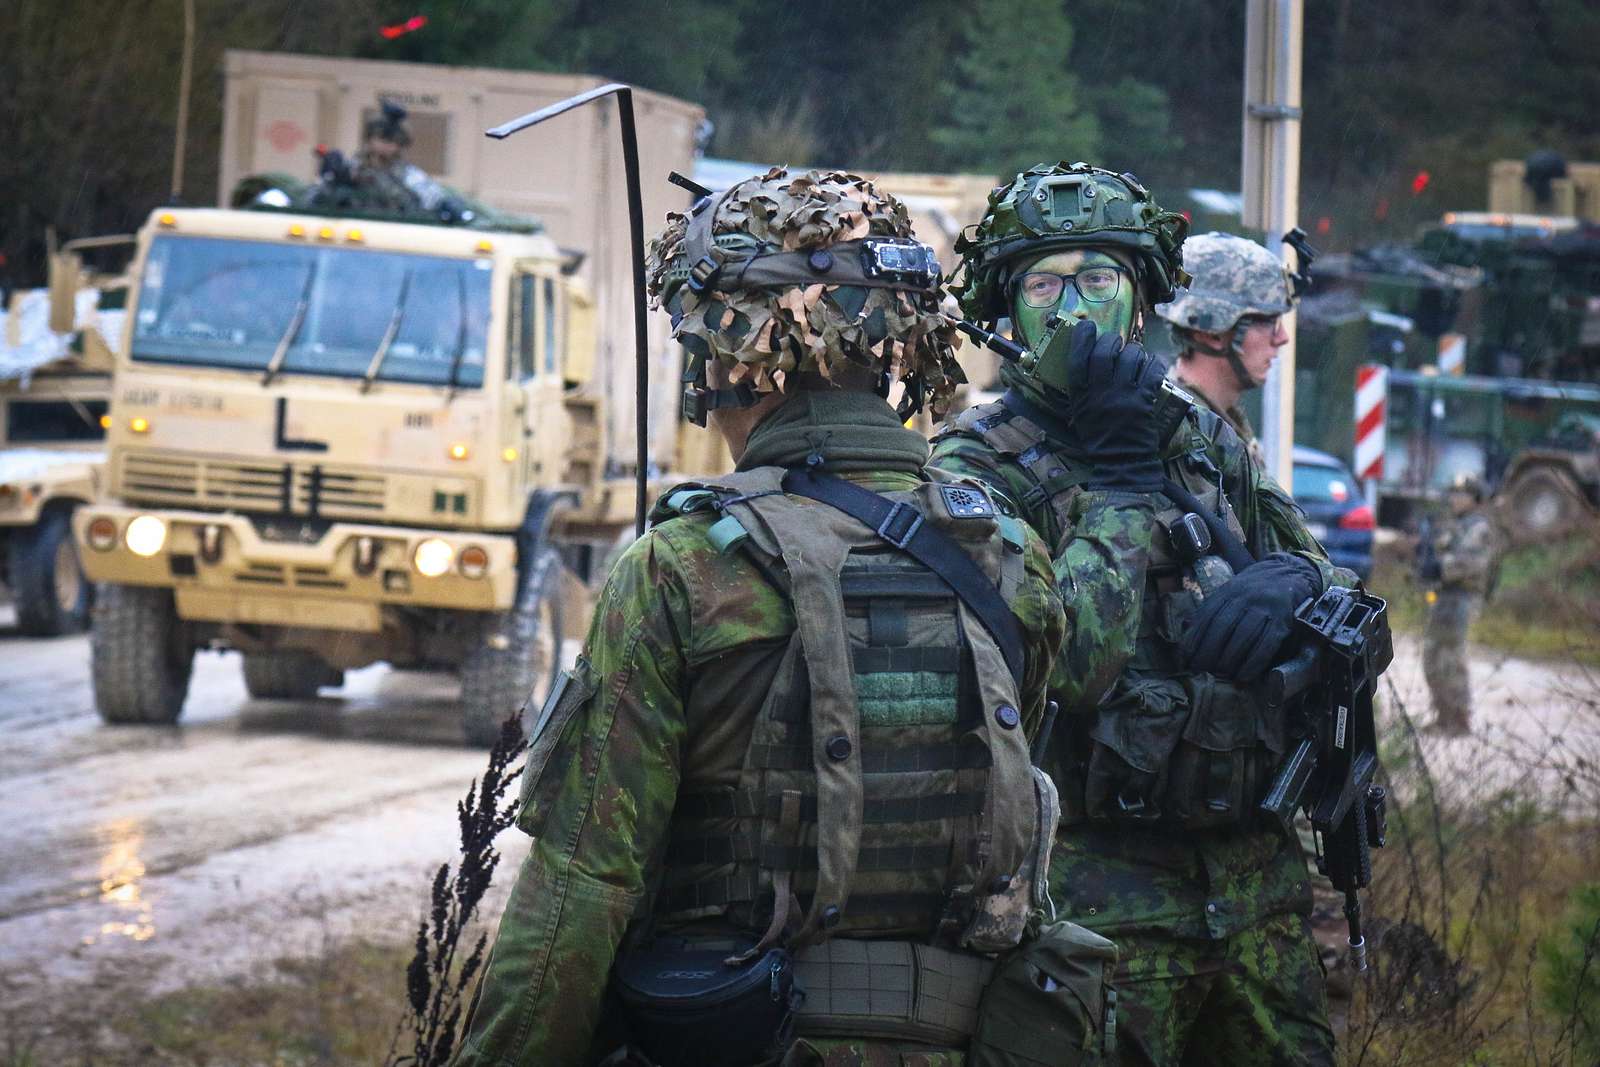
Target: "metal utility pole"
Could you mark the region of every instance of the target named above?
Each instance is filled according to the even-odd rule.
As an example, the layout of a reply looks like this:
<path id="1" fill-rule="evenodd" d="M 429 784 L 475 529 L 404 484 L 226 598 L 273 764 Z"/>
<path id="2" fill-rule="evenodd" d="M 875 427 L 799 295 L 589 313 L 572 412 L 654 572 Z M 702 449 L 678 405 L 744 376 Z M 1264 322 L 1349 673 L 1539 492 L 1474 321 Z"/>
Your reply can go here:
<path id="1" fill-rule="evenodd" d="M 195 11 L 194 0 L 184 0 L 184 34 L 182 55 L 171 183 L 169 193 L 172 203 L 180 200 L 183 185 L 187 127 L 190 101 L 195 30 Z"/>
<path id="2" fill-rule="evenodd" d="M 1299 185 L 1303 0 L 1248 0 L 1245 56 L 1242 175 L 1244 226 L 1265 230 L 1267 247 L 1280 257 L 1291 253 L 1281 244 L 1283 236 L 1296 226 Z M 1263 390 L 1261 441 L 1270 473 L 1287 488 L 1292 480 L 1296 335 L 1295 316 L 1284 318 L 1289 341 L 1280 351 Z"/>

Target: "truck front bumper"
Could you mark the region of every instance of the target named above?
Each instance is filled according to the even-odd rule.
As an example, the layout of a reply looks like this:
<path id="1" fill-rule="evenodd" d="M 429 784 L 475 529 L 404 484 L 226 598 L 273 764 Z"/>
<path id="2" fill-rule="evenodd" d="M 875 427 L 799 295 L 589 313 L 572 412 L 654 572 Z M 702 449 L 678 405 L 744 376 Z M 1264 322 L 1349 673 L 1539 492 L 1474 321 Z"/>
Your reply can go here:
<path id="1" fill-rule="evenodd" d="M 92 581 L 173 588 L 180 617 L 190 620 L 377 632 L 386 606 L 452 609 L 485 612 L 509 609 L 515 594 L 516 548 L 512 535 L 335 523 L 318 532 L 291 519 L 264 519 L 259 525 L 244 515 L 93 504 L 78 508 L 73 525 L 84 572 Z M 417 548 L 427 540 L 449 545 L 448 564 L 441 573 L 429 577 L 417 568 Z M 162 522 L 165 531 L 154 551 L 146 522 L 142 556 L 129 547 L 128 526 L 142 515 Z M 463 554 L 484 566 L 464 566 Z M 432 545 L 435 560 L 443 554 Z"/>

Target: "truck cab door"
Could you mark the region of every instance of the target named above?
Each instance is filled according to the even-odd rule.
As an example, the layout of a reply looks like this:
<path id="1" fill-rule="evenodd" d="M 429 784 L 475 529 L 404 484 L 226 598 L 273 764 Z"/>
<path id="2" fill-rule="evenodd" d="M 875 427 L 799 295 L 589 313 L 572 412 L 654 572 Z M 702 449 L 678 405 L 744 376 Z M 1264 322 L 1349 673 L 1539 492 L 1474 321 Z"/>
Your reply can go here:
<path id="1" fill-rule="evenodd" d="M 519 270 L 513 275 L 511 344 L 507 355 L 508 389 L 513 393 L 520 466 L 528 490 L 560 484 L 563 480 L 565 441 L 568 435 L 566 415 L 562 401 L 564 389 L 560 359 L 561 318 L 560 285 L 551 268 L 541 262 L 540 269 Z"/>

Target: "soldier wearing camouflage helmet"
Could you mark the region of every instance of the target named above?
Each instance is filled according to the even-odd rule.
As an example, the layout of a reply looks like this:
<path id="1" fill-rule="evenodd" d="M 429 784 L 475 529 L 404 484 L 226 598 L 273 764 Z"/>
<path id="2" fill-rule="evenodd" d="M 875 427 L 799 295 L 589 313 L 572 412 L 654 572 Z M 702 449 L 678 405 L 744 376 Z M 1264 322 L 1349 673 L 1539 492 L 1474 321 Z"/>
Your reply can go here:
<path id="1" fill-rule="evenodd" d="M 1239 236 L 1215 232 L 1190 237 L 1184 244 L 1184 263 L 1192 281 L 1169 302 L 1156 306 L 1156 314 L 1170 324 L 1181 349 L 1171 377 L 1223 418 L 1249 446 L 1258 465 L 1264 465 L 1257 438 L 1240 404 L 1245 393 L 1262 386 L 1280 348 L 1289 342 L 1282 318 L 1295 307 L 1293 284 L 1282 262 L 1263 246 Z"/>
<path id="2" fill-rule="evenodd" d="M 1065 624 L 1044 546 L 1018 523 L 999 516 L 983 488 L 926 470 L 927 443 L 884 398 L 896 380 L 910 399 L 942 405 L 959 376 L 931 250 L 914 241 L 903 205 L 853 175 L 769 171 L 670 217 L 651 247 L 647 283 L 689 356 L 684 410 L 722 433 L 738 465 L 733 473 L 671 488 L 653 508 L 654 526 L 615 563 L 582 654 L 540 713 L 524 778 L 519 826 L 535 839 L 510 898 L 457 1064 L 501 1067 L 606 1062 L 717 1066 L 903 1063 L 961 1067 L 979 1020 L 976 1007 L 999 953 L 1016 945 L 1042 902 L 1057 805 L 1048 778 L 1029 765 L 1028 739 L 1044 717 L 1046 682 Z M 1108 959 L 1109 944 L 1080 929 L 1076 940 Z"/>
<path id="3" fill-rule="evenodd" d="M 1501 547 L 1499 534 L 1483 506 L 1485 492 L 1480 478 L 1464 472 L 1453 479 L 1446 498 L 1448 513 L 1443 530 L 1430 531 L 1432 552 L 1419 553 L 1418 577 L 1427 591 L 1428 610 L 1423 640 L 1424 669 L 1435 717 L 1426 730 L 1448 736 L 1469 735 L 1472 701 L 1467 634 L 1494 584 Z"/>
<path id="4" fill-rule="evenodd" d="M 1138 343 L 1148 310 L 1172 299 L 1186 268 L 1183 219 L 1162 210 L 1135 178 L 1081 164 L 1034 167 L 993 192 L 986 216 L 962 242 L 962 308 L 983 327 L 1007 318 L 1022 352 L 1003 372 L 1007 390 L 999 401 L 963 412 L 935 441 L 934 465 L 986 481 L 995 495 L 1053 545 L 1055 574 L 1069 612 L 1068 639 L 1051 686 L 1064 712 L 1049 758 L 1064 810 L 1049 882 L 1064 916 L 1118 943 L 1116 1063 L 1332 1064 L 1333 1050 L 1317 953 L 1304 928 L 1311 895 L 1297 844 L 1256 815 L 1255 805 L 1285 747 L 1284 722 L 1259 700 L 1253 683 L 1281 653 L 1297 606 L 1333 582 L 1352 583 L 1355 577 L 1331 566 L 1289 498 L 1254 462 L 1240 437 L 1214 412 L 1191 404 Z"/>

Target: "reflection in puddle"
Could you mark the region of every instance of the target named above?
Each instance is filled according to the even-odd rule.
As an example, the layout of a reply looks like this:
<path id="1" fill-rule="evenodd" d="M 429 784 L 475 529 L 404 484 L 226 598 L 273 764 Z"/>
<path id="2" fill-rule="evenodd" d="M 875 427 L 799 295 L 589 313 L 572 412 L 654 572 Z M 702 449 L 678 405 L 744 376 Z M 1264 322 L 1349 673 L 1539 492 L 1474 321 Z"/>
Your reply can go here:
<path id="1" fill-rule="evenodd" d="M 143 900 L 141 881 L 147 870 L 138 854 L 143 842 L 143 833 L 134 819 L 123 819 L 108 824 L 101 833 L 109 842 L 109 847 L 100 864 L 99 899 L 116 910 L 116 918 L 102 923 L 97 934 L 87 934 L 81 939 L 84 945 L 92 944 L 101 937 L 126 937 L 136 941 L 146 941 L 154 936 L 153 914 L 147 902 Z"/>

